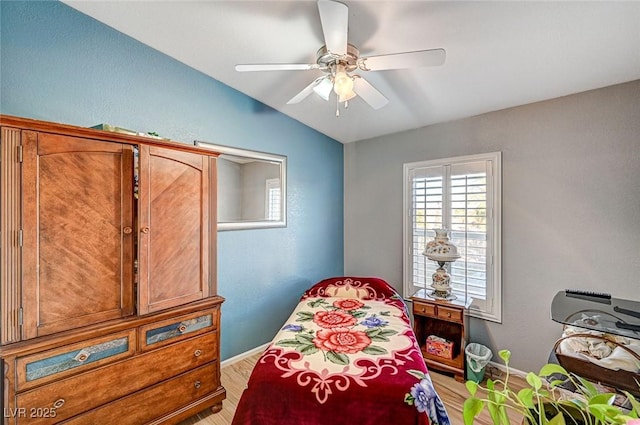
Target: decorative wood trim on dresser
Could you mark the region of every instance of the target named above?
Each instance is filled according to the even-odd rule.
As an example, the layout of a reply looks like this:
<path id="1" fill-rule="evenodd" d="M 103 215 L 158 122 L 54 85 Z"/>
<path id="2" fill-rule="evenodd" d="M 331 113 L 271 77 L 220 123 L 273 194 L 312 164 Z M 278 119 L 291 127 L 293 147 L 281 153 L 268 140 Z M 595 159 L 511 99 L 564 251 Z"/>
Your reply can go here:
<path id="1" fill-rule="evenodd" d="M 1 315 L 0 339 L 2 424 L 94 424 L 98 423 L 141 424 L 175 423 L 207 408 L 219 411 L 226 394 L 220 382 L 219 337 L 220 307 L 224 299 L 216 293 L 216 153 L 186 144 L 0 115 L 0 199 L 3 208 L 0 223 L 0 295 Z"/>
<path id="2" fill-rule="evenodd" d="M 217 176 L 217 161 L 215 157 L 211 157 L 209 160 L 209 189 L 210 187 L 209 206 L 209 242 L 211 246 L 217 246 L 217 224 L 218 220 L 217 213 L 217 189 L 218 185 Z M 209 260 L 210 270 L 217 270 L 217 254 L 215 250 L 210 250 Z M 215 276 L 210 276 L 208 289 L 210 294 L 217 294 L 217 281 Z"/>
<path id="3" fill-rule="evenodd" d="M 21 220 L 20 171 L 22 156 L 20 130 L 13 128 L 2 128 L 1 135 L 2 144 L 0 146 L 0 203 L 3 213 L 0 219 L 0 281 L 4 283 L 0 288 L 0 318 L 1 322 L 0 335 L 0 345 L 20 340 L 19 318 L 20 314 L 20 268 L 22 260 L 20 247 L 22 236 Z"/>

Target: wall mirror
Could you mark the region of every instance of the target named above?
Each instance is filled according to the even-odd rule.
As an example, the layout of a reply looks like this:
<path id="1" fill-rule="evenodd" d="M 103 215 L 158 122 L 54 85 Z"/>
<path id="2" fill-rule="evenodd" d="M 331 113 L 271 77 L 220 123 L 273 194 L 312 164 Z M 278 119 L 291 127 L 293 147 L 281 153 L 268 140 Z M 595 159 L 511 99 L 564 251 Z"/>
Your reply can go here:
<path id="1" fill-rule="evenodd" d="M 279 227 L 286 227 L 286 156 L 248 150 L 200 141 L 195 141 L 195 145 L 221 153 L 217 161 L 217 218 L 218 230 L 232 230 Z"/>

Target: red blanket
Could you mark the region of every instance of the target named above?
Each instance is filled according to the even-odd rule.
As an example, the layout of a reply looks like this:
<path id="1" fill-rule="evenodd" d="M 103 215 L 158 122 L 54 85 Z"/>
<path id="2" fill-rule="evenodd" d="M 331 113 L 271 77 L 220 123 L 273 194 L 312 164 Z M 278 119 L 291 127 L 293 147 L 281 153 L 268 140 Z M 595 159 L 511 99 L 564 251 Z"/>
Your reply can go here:
<path id="1" fill-rule="evenodd" d="M 306 291 L 297 307 L 256 364 L 233 419 L 233 425 L 292 425 L 391 424 L 450 425 L 447 413 L 431 382 L 412 329 L 405 304 L 393 288 L 379 278 L 333 278 L 322 281 Z"/>

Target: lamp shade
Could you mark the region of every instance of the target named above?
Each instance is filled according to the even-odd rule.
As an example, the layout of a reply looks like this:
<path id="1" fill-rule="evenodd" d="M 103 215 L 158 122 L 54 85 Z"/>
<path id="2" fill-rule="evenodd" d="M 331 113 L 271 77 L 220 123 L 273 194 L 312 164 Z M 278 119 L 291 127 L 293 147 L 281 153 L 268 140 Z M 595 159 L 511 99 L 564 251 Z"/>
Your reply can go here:
<path id="1" fill-rule="evenodd" d="M 426 244 L 422 254 L 432 261 L 443 262 L 452 262 L 461 257 L 458 253 L 457 247 L 450 242 L 447 229 L 434 229 L 436 234 L 435 238 Z"/>

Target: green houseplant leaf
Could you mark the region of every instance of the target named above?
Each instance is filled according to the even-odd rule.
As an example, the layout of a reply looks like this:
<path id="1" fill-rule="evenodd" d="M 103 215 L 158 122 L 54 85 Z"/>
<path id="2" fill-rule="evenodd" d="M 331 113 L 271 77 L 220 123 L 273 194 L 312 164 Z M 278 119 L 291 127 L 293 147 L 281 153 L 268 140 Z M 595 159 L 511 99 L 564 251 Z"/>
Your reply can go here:
<path id="1" fill-rule="evenodd" d="M 474 419 L 480 414 L 484 407 L 485 402 L 484 401 L 474 397 L 466 399 L 463 405 L 463 415 L 464 425 L 471 425 L 474 423 Z"/>
<path id="2" fill-rule="evenodd" d="M 625 396 L 626 395 L 630 402 L 633 409 L 632 413 L 636 414 L 636 415 L 631 417 L 637 418 L 640 417 L 640 401 L 636 399 L 635 399 L 633 395 L 626 391 L 624 391 Z M 640 388 L 640 383 L 639 386 Z"/>
<path id="3" fill-rule="evenodd" d="M 472 397 L 475 396 L 478 388 L 478 383 L 474 382 L 476 381 L 469 380 L 465 382 L 465 385 L 468 391 Z"/>
<path id="4" fill-rule="evenodd" d="M 522 388 L 517 394 L 517 396 L 520 401 L 525 407 L 529 409 L 533 409 L 535 407 L 534 402 L 534 393 L 532 389 L 530 388 Z"/>

